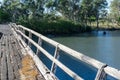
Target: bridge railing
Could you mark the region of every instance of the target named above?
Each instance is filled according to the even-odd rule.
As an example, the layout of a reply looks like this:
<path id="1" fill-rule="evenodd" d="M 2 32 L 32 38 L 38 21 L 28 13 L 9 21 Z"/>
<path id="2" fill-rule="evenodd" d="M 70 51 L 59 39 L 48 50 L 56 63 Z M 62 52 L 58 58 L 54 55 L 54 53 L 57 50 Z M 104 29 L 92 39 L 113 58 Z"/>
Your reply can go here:
<path id="1" fill-rule="evenodd" d="M 32 43 L 37 49 L 35 56 L 36 55 L 37 55 L 39 51 L 40 51 L 52 61 L 52 63 L 51 72 L 55 73 L 57 65 L 59 67 L 70 76 L 76 80 L 83 80 L 79 75 L 74 72 L 65 65 L 58 60 L 60 53 L 58 52 L 62 51 L 71 56 L 83 62 L 88 64 L 89 65 L 93 66 L 93 67 L 98 69 L 95 79 L 96 80 L 102 80 L 106 79 L 106 75 L 109 75 L 117 79 L 120 79 L 120 71 L 114 68 L 107 66 L 107 64 L 101 62 L 89 57 L 84 55 L 81 53 L 67 47 L 61 44 L 46 37 L 32 30 L 22 26 L 23 25 L 17 25 L 13 23 L 10 25 L 15 28 L 16 32 L 22 36 L 24 41 L 26 39 L 28 40 L 28 44 L 30 47 Z M 48 53 L 45 49 L 41 47 L 42 41 L 44 41 L 54 46 L 55 48 L 54 56 L 50 55 L 50 53 Z M 37 43 L 33 40 L 32 39 L 32 34 L 33 34 L 38 37 L 38 43 Z M 25 34 L 26 30 L 28 32 L 28 36 L 26 35 Z"/>

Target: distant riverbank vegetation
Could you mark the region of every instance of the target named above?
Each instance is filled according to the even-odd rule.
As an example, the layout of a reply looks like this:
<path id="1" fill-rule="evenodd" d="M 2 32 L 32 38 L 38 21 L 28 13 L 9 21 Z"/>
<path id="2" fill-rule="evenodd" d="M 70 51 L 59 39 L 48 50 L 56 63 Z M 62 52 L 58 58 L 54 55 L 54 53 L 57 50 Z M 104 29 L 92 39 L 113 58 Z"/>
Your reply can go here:
<path id="1" fill-rule="evenodd" d="M 111 3 L 110 8 L 108 13 L 108 2 L 105 0 L 5 0 L 1 2 L 0 13 L 0 23 L 5 23 L 12 22 L 23 25 L 24 26 L 32 29 L 43 34 L 72 34 L 77 33 L 86 32 L 94 30 L 105 29 L 120 29 L 120 1 L 118 0 L 113 0 Z"/>
<path id="2" fill-rule="evenodd" d="M 21 24 L 25 26 L 34 30 L 43 34 L 54 34 L 58 35 L 63 34 L 69 34 L 78 33 L 91 31 L 91 27 L 89 26 L 85 26 L 87 27 L 82 26 L 80 23 L 76 23 L 69 20 L 65 19 L 61 17 L 56 16 L 55 18 L 54 16 L 52 17 L 52 15 L 48 15 L 51 16 L 51 17 L 48 17 L 51 19 L 46 18 L 48 19 L 45 18 L 41 20 L 31 19 L 29 21 L 23 20 L 19 21 L 18 24 Z"/>

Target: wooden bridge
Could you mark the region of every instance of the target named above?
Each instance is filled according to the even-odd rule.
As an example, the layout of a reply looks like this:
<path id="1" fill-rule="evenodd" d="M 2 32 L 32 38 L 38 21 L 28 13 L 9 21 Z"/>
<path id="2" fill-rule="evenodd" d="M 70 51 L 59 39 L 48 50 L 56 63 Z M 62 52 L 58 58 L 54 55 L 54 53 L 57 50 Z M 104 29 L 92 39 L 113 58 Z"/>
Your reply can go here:
<path id="1" fill-rule="evenodd" d="M 60 68 L 71 77 L 76 80 L 85 80 L 78 74 L 74 72 L 68 67 L 58 60 L 60 52 L 61 51 L 65 52 L 65 54 L 69 55 L 89 65 L 90 65 L 98 70 L 96 75 L 95 80 L 105 80 L 107 76 L 107 75 L 111 76 L 116 79 L 120 80 L 120 71 L 107 65 L 107 64 L 101 62 L 89 57 L 84 55 L 65 46 L 46 37 L 32 30 L 22 26 L 23 25 L 16 25 L 15 23 L 11 23 L 7 25 L 0 25 L 0 80 L 59 80 L 55 74 L 58 65 L 59 69 Z M 48 58 L 52 61 L 51 69 L 49 70 L 41 60 L 38 54 L 40 52 L 41 52 Z M 53 56 L 41 46 L 43 41 L 53 46 L 54 46 L 55 49 L 54 56 Z M 36 51 L 34 52 L 31 47 L 33 44 L 36 48 Z M 37 42 L 32 39 L 33 35 L 37 37 Z"/>

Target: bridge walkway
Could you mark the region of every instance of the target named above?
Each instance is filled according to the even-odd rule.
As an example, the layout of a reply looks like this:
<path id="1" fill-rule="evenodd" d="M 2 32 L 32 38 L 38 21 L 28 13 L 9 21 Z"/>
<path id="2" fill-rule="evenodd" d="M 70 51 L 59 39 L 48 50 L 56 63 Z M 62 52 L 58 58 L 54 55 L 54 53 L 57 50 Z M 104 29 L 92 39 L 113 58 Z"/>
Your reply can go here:
<path id="1" fill-rule="evenodd" d="M 41 74 L 38 70 L 36 66 L 35 65 L 34 61 L 32 59 L 29 55 L 25 55 L 21 53 L 23 53 L 22 49 L 23 49 L 20 45 L 13 33 L 11 29 L 8 25 L 0 25 L 0 80 L 45 80 Z"/>

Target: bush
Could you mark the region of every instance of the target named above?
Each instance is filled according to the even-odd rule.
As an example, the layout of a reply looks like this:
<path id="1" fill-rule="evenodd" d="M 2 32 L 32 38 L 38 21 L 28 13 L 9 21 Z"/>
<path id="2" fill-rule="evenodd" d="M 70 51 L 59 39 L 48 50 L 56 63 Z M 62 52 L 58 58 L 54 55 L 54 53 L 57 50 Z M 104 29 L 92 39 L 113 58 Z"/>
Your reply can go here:
<path id="1" fill-rule="evenodd" d="M 0 23 L 10 22 L 10 15 L 6 12 L 0 9 Z"/>
<path id="2" fill-rule="evenodd" d="M 68 20 L 59 19 L 53 20 L 51 20 L 45 19 L 41 20 L 32 19 L 27 21 L 23 20 L 19 21 L 18 23 L 22 24 L 23 25 L 36 31 L 43 34 L 54 34 L 54 35 L 69 34 L 79 33 L 82 32 L 89 31 L 92 29 L 90 27 L 86 27 L 86 28 L 81 26 L 80 24 L 75 24 L 75 23 Z"/>

